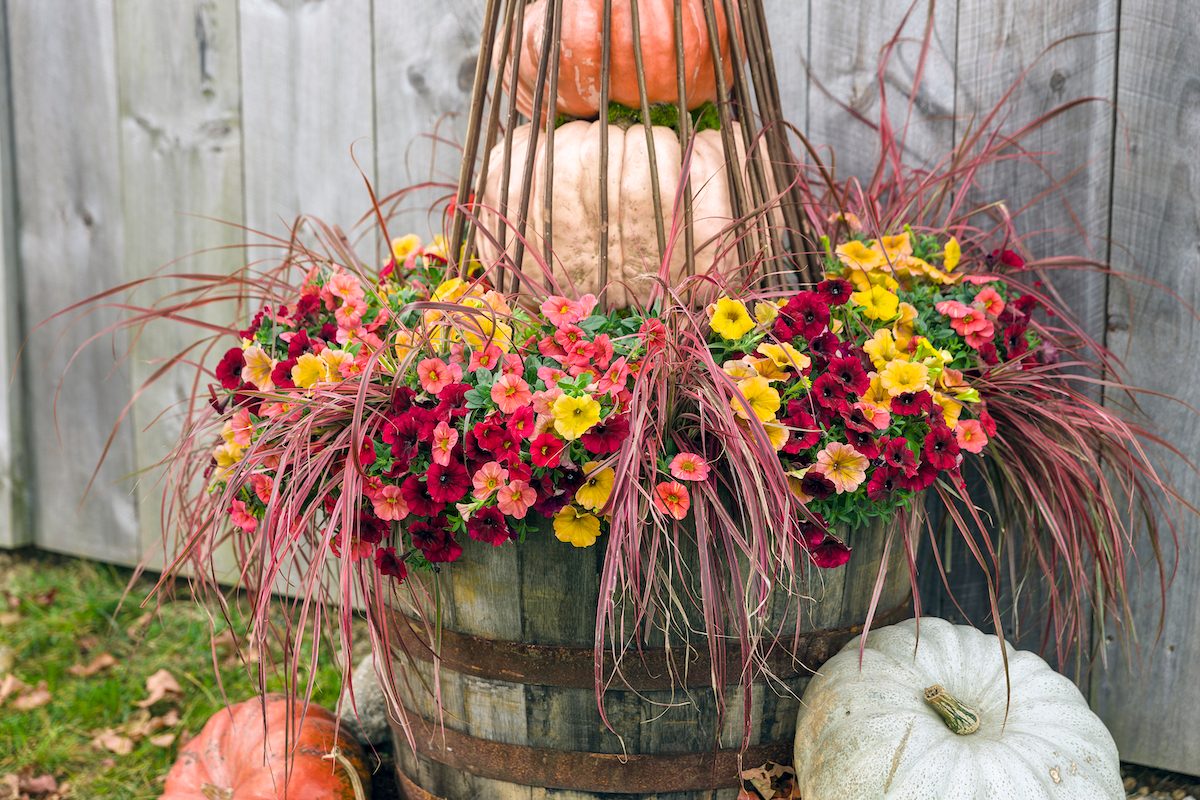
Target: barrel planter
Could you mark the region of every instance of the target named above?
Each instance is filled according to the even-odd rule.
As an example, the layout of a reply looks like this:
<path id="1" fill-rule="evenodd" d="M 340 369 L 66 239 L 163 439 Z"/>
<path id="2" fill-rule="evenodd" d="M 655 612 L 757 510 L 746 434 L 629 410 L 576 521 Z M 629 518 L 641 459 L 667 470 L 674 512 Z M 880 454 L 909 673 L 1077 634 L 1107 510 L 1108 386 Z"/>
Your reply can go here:
<path id="1" fill-rule="evenodd" d="M 439 641 L 430 646 L 428 630 L 397 611 L 392 622 L 403 646 L 395 657 L 397 688 L 411 726 L 412 747 L 399 719 L 392 719 L 398 778 L 408 800 L 540 797 L 559 789 L 569 798 L 734 798 L 738 793 L 744 700 L 736 685 L 725 690 L 727 710 L 719 729 L 706 646 L 701 641 L 686 666 L 679 651 L 648 646 L 622 659 L 623 681 L 614 681 L 605 696 L 606 716 L 617 734 L 606 729 L 595 703 L 593 646 L 599 578 L 605 550 L 600 546 L 581 550 L 561 545 L 548 530 L 521 543 L 498 548 L 463 540 L 463 557 L 437 576 L 442 621 Z M 761 684 L 752 687 L 752 735 L 740 763 L 747 769 L 769 760 L 790 762 L 799 696 L 813 671 L 861 631 L 884 552 L 885 533 L 876 529 L 847 536 L 855 554 L 847 566 L 831 571 L 812 570 L 805 580 L 805 594 L 816 602 L 792 600 L 784 611 L 803 614 L 804 628 L 795 657 L 780 651 L 770 664 L 793 692 Z M 889 572 L 877 611 L 877 626 L 909 617 L 910 587 L 902 547 L 896 542 L 888 556 Z M 437 679 L 441 694 L 441 715 L 430 691 Z M 441 653 L 436 679 L 431 650 Z"/>

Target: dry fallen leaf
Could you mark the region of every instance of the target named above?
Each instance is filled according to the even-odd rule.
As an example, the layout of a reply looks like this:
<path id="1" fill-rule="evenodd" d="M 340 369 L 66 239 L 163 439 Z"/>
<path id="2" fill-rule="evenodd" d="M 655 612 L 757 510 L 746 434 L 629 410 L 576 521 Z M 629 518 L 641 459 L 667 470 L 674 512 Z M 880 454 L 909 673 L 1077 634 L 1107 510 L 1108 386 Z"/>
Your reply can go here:
<path id="1" fill-rule="evenodd" d="M 9 696 L 17 694 L 28 689 L 28 685 L 12 674 L 7 674 L 0 682 L 0 703 L 3 703 Z"/>
<path id="2" fill-rule="evenodd" d="M 41 681 L 32 689 L 26 691 L 15 698 L 12 702 L 12 707 L 19 711 L 28 711 L 48 704 L 51 700 L 51 696 L 45 681 Z"/>
<path id="3" fill-rule="evenodd" d="M 17 612 L 13 611 L 8 611 L 0 613 L 0 626 L 7 627 L 15 624 L 22 619 L 21 615 Z"/>
<path id="4" fill-rule="evenodd" d="M 45 774 L 38 776 L 22 777 L 20 780 L 20 790 L 30 795 L 45 795 L 54 794 L 59 792 L 59 786 L 57 780 L 51 775 Z"/>
<path id="5" fill-rule="evenodd" d="M 106 750 L 118 755 L 127 755 L 132 752 L 134 744 L 131 739 L 110 728 L 99 732 L 92 740 L 92 745 L 97 749 Z"/>
<path id="6" fill-rule="evenodd" d="M 0 776 L 0 800 L 16 800 L 20 794 L 20 787 L 18 775 L 12 773 L 8 773 Z"/>
<path id="7" fill-rule="evenodd" d="M 173 733 L 165 733 L 149 737 L 148 739 L 149 743 L 157 747 L 162 748 L 170 747 L 177 735 Z"/>
<path id="8" fill-rule="evenodd" d="M 743 787 L 737 800 L 795 800 L 799 797 L 796 787 L 795 774 L 793 768 L 773 762 L 768 762 L 762 766 L 742 772 Z"/>
<path id="9" fill-rule="evenodd" d="M 132 639 L 139 639 L 153 619 L 153 612 L 146 612 L 140 616 L 126 628 L 126 634 Z"/>
<path id="10" fill-rule="evenodd" d="M 76 664 L 67 669 L 68 673 L 74 676 L 81 677 L 89 677 L 94 675 L 117 664 L 117 660 L 109 653 L 102 653 L 94 657 L 88 664 Z"/>
<path id="11" fill-rule="evenodd" d="M 30 599 L 37 605 L 43 607 L 48 607 L 53 604 L 58 593 L 58 588 L 54 587 L 42 593 L 35 595 Z"/>
<path id="12" fill-rule="evenodd" d="M 161 701 L 169 699 L 176 699 L 182 695 L 182 689 L 172 674 L 167 669 L 160 669 L 145 680 L 148 696 L 143 700 L 136 703 L 139 708 L 148 708 Z"/>

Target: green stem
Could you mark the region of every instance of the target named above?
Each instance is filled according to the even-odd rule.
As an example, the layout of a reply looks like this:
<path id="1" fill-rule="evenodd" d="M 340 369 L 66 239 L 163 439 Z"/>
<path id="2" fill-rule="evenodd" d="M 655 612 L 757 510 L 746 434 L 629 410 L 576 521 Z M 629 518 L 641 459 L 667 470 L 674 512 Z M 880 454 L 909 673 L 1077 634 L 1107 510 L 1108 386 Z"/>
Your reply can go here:
<path id="1" fill-rule="evenodd" d="M 965 705 L 951 695 L 938 683 L 924 690 L 924 700 L 936 710 L 949 729 L 959 735 L 968 735 L 977 731 L 980 725 L 978 712 Z"/>

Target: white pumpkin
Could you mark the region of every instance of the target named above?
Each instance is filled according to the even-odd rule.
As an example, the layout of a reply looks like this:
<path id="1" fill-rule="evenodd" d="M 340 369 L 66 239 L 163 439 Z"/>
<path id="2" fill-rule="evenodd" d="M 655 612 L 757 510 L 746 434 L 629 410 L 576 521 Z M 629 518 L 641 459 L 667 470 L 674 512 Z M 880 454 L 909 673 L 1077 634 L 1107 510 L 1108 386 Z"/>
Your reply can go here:
<path id="1" fill-rule="evenodd" d="M 870 632 L 860 666 L 859 637 L 823 666 L 804 694 L 795 741 L 795 769 L 802 798 L 812 800 L 1123 800 L 1117 749 L 1110 734 L 1071 681 L 1053 671 L 1040 657 L 1004 644 L 1009 658 L 1010 705 L 999 640 L 968 626 L 958 626 L 937 618 L 920 619 L 919 645 L 916 619 Z"/>
<path id="2" fill-rule="evenodd" d="M 564 294 L 580 295 L 605 288 L 600 280 L 600 237 L 608 222 L 608 303 L 618 308 L 648 301 L 660 269 L 646 130 L 640 124 L 624 129 L 616 125 L 609 127 L 608 221 L 600 219 L 599 178 L 601 126 L 596 122 L 570 121 L 555 131 L 552 216 L 553 274 Z M 733 218 L 722 139 L 719 131 L 707 130 L 696 134 L 690 164 L 696 272 L 736 269 L 737 254 L 728 235 Z M 538 287 L 544 283 L 545 271 L 540 265 L 544 224 L 546 136 L 538 136 L 526 231 L 530 247 L 526 248 L 521 269 Z M 676 195 L 681 181 L 681 149 L 677 134 L 668 127 L 652 127 L 660 189 L 661 211 L 669 237 Z M 480 223 L 498 239 L 503 223 L 496 212 L 502 208 L 503 144 L 491 152 Z M 530 133 L 530 125 L 522 125 L 512 132 L 512 156 L 507 202 L 508 216 L 516 218 Z M 670 255 L 670 285 L 677 285 L 685 273 L 685 243 L 681 233 Z M 485 235 L 480 237 L 479 252 L 485 263 L 493 263 L 501 255 Z M 738 170 L 746 171 L 741 131 L 735 121 L 732 134 L 737 145 Z M 515 250 L 515 233 L 507 231 L 510 252 Z M 783 224 L 776 214 L 774 225 Z"/>

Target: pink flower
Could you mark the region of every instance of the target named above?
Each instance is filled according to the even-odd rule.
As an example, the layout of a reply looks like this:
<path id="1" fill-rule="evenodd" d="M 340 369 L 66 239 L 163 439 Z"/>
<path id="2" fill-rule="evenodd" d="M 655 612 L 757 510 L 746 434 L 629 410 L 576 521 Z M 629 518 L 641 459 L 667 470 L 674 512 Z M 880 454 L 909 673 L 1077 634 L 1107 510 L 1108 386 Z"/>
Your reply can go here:
<path id="1" fill-rule="evenodd" d="M 851 445 L 838 442 L 831 442 L 818 453 L 815 465 L 826 479 L 832 483 L 837 493 L 852 492 L 862 484 L 866 477 L 865 473 L 869 465 L 868 459 Z"/>
<path id="2" fill-rule="evenodd" d="M 545 365 L 538 368 L 537 373 L 537 377 L 544 382 L 547 387 L 555 387 L 560 379 L 566 377 L 566 372 L 559 368 Z"/>
<path id="3" fill-rule="evenodd" d="M 983 319 L 984 325 L 976 330 L 968 332 L 964 334 L 966 343 L 971 347 L 977 350 L 981 350 L 985 345 L 992 344 L 995 333 L 994 324 L 991 320 Z"/>
<path id="4" fill-rule="evenodd" d="M 327 285 L 330 294 L 347 302 L 361 301 L 365 295 L 360 282 L 356 276 L 340 271 L 332 276 Z"/>
<path id="5" fill-rule="evenodd" d="M 500 348 L 493 344 L 481 351 L 477 349 L 472 351 L 467 369 L 470 373 L 482 368 L 490 371 L 494 370 L 503 354 Z"/>
<path id="6" fill-rule="evenodd" d="M 997 291 L 993 287 L 988 286 L 977 294 L 975 298 L 975 303 L 981 303 L 988 314 L 994 316 L 1000 315 L 1003 311 L 1006 305 L 1004 301 Z"/>
<path id="7" fill-rule="evenodd" d="M 249 446 L 254 428 L 249 410 L 245 408 L 241 408 L 234 415 L 231 421 L 231 425 L 234 443 L 242 447 Z"/>
<path id="8" fill-rule="evenodd" d="M 683 452 L 675 456 L 670 463 L 669 468 L 672 475 L 680 481 L 703 481 L 709 476 L 710 468 L 706 461 L 699 455 L 687 452 Z"/>
<path id="9" fill-rule="evenodd" d="M 260 473 L 249 476 L 249 482 L 255 494 L 264 505 L 269 504 L 272 491 L 272 482 L 270 478 Z"/>
<path id="10" fill-rule="evenodd" d="M 875 430 L 884 430 L 888 428 L 890 424 L 890 413 L 888 409 L 884 407 L 870 403 L 860 401 L 855 403 L 852 407 L 861 411 L 866 420 L 870 423 Z"/>
<path id="11" fill-rule="evenodd" d="M 536 500 L 536 491 L 525 481 L 515 480 L 501 488 L 497 496 L 497 505 L 502 513 L 515 519 L 523 519 L 529 509 Z"/>
<path id="12" fill-rule="evenodd" d="M 473 488 L 473 495 L 476 499 L 483 500 L 488 498 L 502 487 L 508 479 L 509 473 L 498 461 L 489 461 L 476 471 L 472 478 Z"/>
<path id="13" fill-rule="evenodd" d="M 454 448 L 459 439 L 459 432 L 451 427 L 444 421 L 440 421 L 433 430 L 432 439 L 432 457 L 434 462 L 442 466 L 448 466 Z"/>
<path id="14" fill-rule="evenodd" d="M 969 314 L 972 308 L 958 301 L 949 300 L 940 302 L 935 305 L 935 309 L 940 313 L 955 320 L 961 319 Z"/>
<path id="15" fill-rule="evenodd" d="M 676 520 L 683 520 L 687 515 L 690 505 L 690 497 L 687 488 L 679 482 L 660 482 L 655 488 L 653 499 L 654 505 L 661 513 L 668 514 Z"/>
<path id="16" fill-rule="evenodd" d="M 230 513 L 233 523 L 247 533 L 252 532 L 256 529 L 257 523 L 257 519 L 247 511 L 245 504 L 242 500 L 236 499 L 232 501 Z"/>
<path id="17" fill-rule="evenodd" d="M 346 302 L 335 310 L 334 315 L 339 328 L 350 329 L 359 327 L 363 316 L 367 310 L 367 304 L 361 299 Z"/>
<path id="18" fill-rule="evenodd" d="M 626 357 L 622 356 L 611 363 L 601 375 L 597 383 L 597 392 L 606 393 L 616 390 L 618 391 L 624 388 L 629 374 Z"/>
<path id="19" fill-rule="evenodd" d="M 387 521 L 397 521 L 405 519 L 410 513 L 409 507 L 402 494 L 400 486 L 396 485 L 386 485 L 372 498 L 374 514 L 380 519 Z"/>
<path id="20" fill-rule="evenodd" d="M 524 362 L 520 355 L 514 353 L 510 353 L 503 356 L 501 368 L 502 373 L 507 375 L 511 374 L 519 376 L 523 375 L 525 367 Z"/>
<path id="21" fill-rule="evenodd" d="M 533 398 L 526 380 L 516 375 L 503 375 L 494 382 L 491 389 L 491 398 L 497 405 L 502 413 L 512 414 L 521 408 L 528 406 Z"/>
<path id="22" fill-rule="evenodd" d="M 976 454 L 980 453 L 988 443 L 988 437 L 981 423 L 977 420 L 961 419 L 956 426 L 955 435 L 961 449 Z"/>
<path id="23" fill-rule="evenodd" d="M 539 307 L 543 314 L 553 326 L 560 327 L 576 323 L 586 319 L 597 304 L 597 298 L 591 294 L 586 294 L 578 301 L 573 301 L 561 296 L 551 296 Z"/>
<path id="24" fill-rule="evenodd" d="M 422 388 L 430 394 L 437 395 L 450 384 L 459 382 L 462 377 L 462 368 L 456 364 L 448 364 L 440 359 L 432 358 L 426 358 L 419 363 L 417 369 L 418 375 Z"/>

